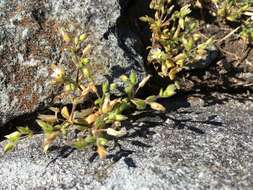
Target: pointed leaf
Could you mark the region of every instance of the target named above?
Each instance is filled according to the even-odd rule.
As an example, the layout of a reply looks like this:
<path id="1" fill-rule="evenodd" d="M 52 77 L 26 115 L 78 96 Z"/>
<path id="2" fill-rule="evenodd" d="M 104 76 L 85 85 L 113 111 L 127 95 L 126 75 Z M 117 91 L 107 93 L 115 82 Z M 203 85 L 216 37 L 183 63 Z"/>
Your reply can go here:
<path id="1" fill-rule="evenodd" d="M 116 114 L 115 116 L 115 120 L 118 121 L 123 121 L 128 119 L 129 118 L 125 116 L 120 114 Z"/>
<path id="2" fill-rule="evenodd" d="M 33 134 L 31 130 L 30 131 L 29 127 L 19 127 L 17 128 L 19 132 L 23 135 L 28 135 L 28 137 L 32 137 L 32 133 Z"/>
<path id="3" fill-rule="evenodd" d="M 97 118 L 95 122 L 95 125 L 96 129 L 100 129 L 104 127 L 105 125 L 104 117 L 101 116 Z"/>
<path id="4" fill-rule="evenodd" d="M 86 40 L 88 36 L 87 34 L 81 34 L 79 37 L 79 41 L 82 42 Z"/>
<path id="5" fill-rule="evenodd" d="M 76 111 L 74 114 L 76 119 L 77 118 L 84 118 L 91 114 L 92 112 L 93 114 L 93 109 L 91 108 L 86 108 L 88 109 L 83 109 L 79 111 Z"/>
<path id="6" fill-rule="evenodd" d="M 113 83 L 111 84 L 110 85 L 110 91 L 113 91 L 117 89 L 117 84 Z"/>
<path id="7" fill-rule="evenodd" d="M 78 139 L 72 143 L 71 146 L 72 146 L 77 149 L 81 150 L 87 147 L 87 144 L 84 139 Z"/>
<path id="8" fill-rule="evenodd" d="M 41 127 L 45 134 L 48 134 L 53 132 L 53 126 L 41 120 L 36 120 L 36 121 L 40 127 Z"/>
<path id="9" fill-rule="evenodd" d="M 130 101 L 135 105 L 138 110 L 144 110 L 146 108 L 146 104 L 144 100 L 135 98 Z"/>
<path id="10" fill-rule="evenodd" d="M 107 94 L 106 93 L 108 90 L 108 82 L 104 82 L 102 85 L 102 90 L 103 94 Z"/>
<path id="11" fill-rule="evenodd" d="M 85 141 L 88 145 L 93 144 L 96 142 L 96 138 L 93 136 L 87 136 L 85 139 Z"/>
<path id="12" fill-rule="evenodd" d="M 153 95 L 154 96 L 150 96 L 145 99 L 145 101 L 150 102 L 155 102 L 157 100 L 157 96 Z"/>
<path id="13" fill-rule="evenodd" d="M 168 86 L 163 93 L 163 96 L 161 97 L 167 98 L 172 96 L 176 94 L 176 88 L 175 84 L 172 84 Z"/>
<path id="14" fill-rule="evenodd" d="M 150 107 L 155 110 L 160 111 L 166 111 L 166 108 L 162 105 L 158 103 L 154 102 L 150 102 L 152 103 L 149 103 Z"/>
<path id="15" fill-rule="evenodd" d="M 7 143 L 4 147 L 4 153 L 10 152 L 11 151 L 14 149 L 15 145 L 14 143 Z"/>
<path id="16" fill-rule="evenodd" d="M 102 146 L 98 146 L 97 148 L 97 152 L 99 156 L 100 159 L 105 159 L 107 154 L 107 153 L 106 149 Z"/>
<path id="17" fill-rule="evenodd" d="M 95 122 L 98 116 L 96 115 L 98 114 L 93 114 L 89 115 L 85 120 L 89 123 L 87 124 L 91 124 Z"/>
<path id="18" fill-rule="evenodd" d="M 5 136 L 10 142 L 15 143 L 20 139 L 21 133 L 17 131 L 14 132 L 10 134 Z"/>
<path id="19" fill-rule="evenodd" d="M 139 84 L 138 88 L 139 86 L 139 88 L 143 88 L 147 82 L 148 82 L 151 77 L 151 75 L 149 75 L 144 78 L 143 79 Z"/>
<path id="20" fill-rule="evenodd" d="M 44 152 L 48 152 L 47 151 L 49 147 L 53 142 L 60 134 L 60 132 L 58 131 L 56 132 L 54 132 L 46 136 L 45 140 L 44 138 L 44 142 L 43 146 Z"/>
<path id="21" fill-rule="evenodd" d="M 70 115 L 67 107 L 65 106 L 64 106 L 61 111 L 61 113 L 62 117 L 66 119 L 67 121 L 70 117 Z"/>
<path id="22" fill-rule="evenodd" d="M 124 90 L 125 92 L 128 96 L 129 97 L 131 97 L 132 93 L 133 87 L 132 85 L 127 85 L 129 86 L 126 86 Z"/>
<path id="23" fill-rule="evenodd" d="M 97 139 L 97 146 L 102 146 L 106 145 L 108 141 L 104 138 L 101 138 L 101 137 Z"/>
<path id="24" fill-rule="evenodd" d="M 136 71 L 132 70 L 129 77 L 130 78 L 130 82 L 134 85 L 138 84 L 137 83 L 137 75 Z"/>
<path id="25" fill-rule="evenodd" d="M 120 80 L 124 81 L 122 82 L 127 82 L 128 81 L 128 77 L 125 75 L 121 75 L 120 78 Z"/>
<path id="26" fill-rule="evenodd" d="M 46 115 L 40 114 L 38 117 L 39 119 L 45 121 L 45 122 L 54 123 L 58 120 L 57 119 L 55 115 Z"/>

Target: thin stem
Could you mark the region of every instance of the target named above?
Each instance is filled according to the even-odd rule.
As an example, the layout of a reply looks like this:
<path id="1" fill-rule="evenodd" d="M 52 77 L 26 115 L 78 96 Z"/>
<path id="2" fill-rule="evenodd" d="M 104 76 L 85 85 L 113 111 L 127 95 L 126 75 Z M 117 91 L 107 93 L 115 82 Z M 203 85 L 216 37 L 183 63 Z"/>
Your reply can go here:
<path id="1" fill-rule="evenodd" d="M 225 40 L 230 37 L 242 27 L 237 27 L 237 28 L 233 30 L 223 38 L 219 40 L 218 39 L 218 43 L 220 43 L 224 41 Z"/>
<path id="2" fill-rule="evenodd" d="M 70 122 L 73 122 L 74 113 L 76 109 L 76 106 L 78 105 L 74 104 L 73 103 L 71 112 L 70 117 Z"/>

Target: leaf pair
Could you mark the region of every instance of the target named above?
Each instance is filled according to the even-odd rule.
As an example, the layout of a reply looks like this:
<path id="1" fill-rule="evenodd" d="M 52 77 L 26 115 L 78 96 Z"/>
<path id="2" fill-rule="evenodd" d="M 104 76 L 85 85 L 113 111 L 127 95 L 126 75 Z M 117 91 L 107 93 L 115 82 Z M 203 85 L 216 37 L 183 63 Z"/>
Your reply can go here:
<path id="1" fill-rule="evenodd" d="M 10 134 L 5 136 L 5 137 L 8 141 L 6 145 L 4 147 L 4 151 L 5 153 L 13 150 L 16 145 L 20 139 L 22 135 L 24 135 L 30 138 L 31 138 L 33 134 L 31 130 L 27 127 L 19 127 L 17 128 L 18 130 Z"/>

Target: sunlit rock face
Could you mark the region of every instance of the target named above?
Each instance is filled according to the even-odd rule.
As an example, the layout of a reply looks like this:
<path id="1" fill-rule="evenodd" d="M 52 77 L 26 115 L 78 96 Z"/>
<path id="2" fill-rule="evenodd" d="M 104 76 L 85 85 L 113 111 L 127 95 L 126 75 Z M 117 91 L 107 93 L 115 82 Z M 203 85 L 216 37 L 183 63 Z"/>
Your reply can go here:
<path id="1" fill-rule="evenodd" d="M 50 84 L 50 64 L 57 63 L 68 64 L 63 58 L 62 44 L 59 33 L 59 28 L 63 27 L 73 32 L 89 34 L 89 41 L 93 47 L 91 54 L 91 59 L 98 82 L 105 80 L 105 77 L 110 80 L 116 80 L 123 73 L 128 72 L 132 69 L 137 70 L 139 77 L 144 73 L 144 67 L 143 60 L 141 55 L 144 48 L 136 32 L 128 22 L 127 18 L 131 7 L 135 6 L 133 2 L 128 1 L 106 0 L 44 0 L 40 1 L 34 0 L 0 0 L 0 109 L 0 127 L 11 119 L 25 113 L 30 113 L 42 106 L 46 106 L 50 102 L 55 100 L 54 95 L 56 91 Z"/>

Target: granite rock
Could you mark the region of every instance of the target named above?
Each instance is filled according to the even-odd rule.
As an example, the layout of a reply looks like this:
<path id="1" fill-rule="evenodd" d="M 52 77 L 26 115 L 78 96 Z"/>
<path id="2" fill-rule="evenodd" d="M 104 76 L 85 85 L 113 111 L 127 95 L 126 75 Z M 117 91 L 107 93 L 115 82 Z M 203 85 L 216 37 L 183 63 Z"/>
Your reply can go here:
<path id="1" fill-rule="evenodd" d="M 5 189 L 70 189 L 135 190 L 190 189 L 252 189 L 253 183 L 253 137 L 253 108 L 252 97 L 243 97 L 241 93 L 236 97 L 229 94 L 218 94 L 203 97 L 204 104 L 197 103 L 201 97 L 197 95 L 187 101 L 187 97 L 177 97 L 163 102 L 168 108 L 168 112 L 161 114 L 151 111 L 136 113 L 123 125 L 130 130 L 127 137 L 119 140 L 114 149 L 110 148 L 108 158 L 100 161 L 91 149 L 80 152 L 56 143 L 47 156 L 43 154 L 40 147 L 43 137 L 37 134 L 31 141 L 23 140 L 14 151 L 6 155 L 0 154 L 0 188 Z M 2 141 L 1 146 L 6 143 Z"/>
<path id="2" fill-rule="evenodd" d="M 59 28 L 64 27 L 71 31 L 78 33 L 87 33 L 90 35 L 89 40 L 93 47 L 91 57 L 98 83 L 104 81 L 105 77 L 111 81 L 116 80 L 123 73 L 127 73 L 134 68 L 137 72 L 140 78 L 145 71 L 142 56 L 142 52 L 144 48 L 136 32 L 132 29 L 130 24 L 121 24 L 121 22 L 128 22 L 128 18 L 133 20 L 138 18 L 128 17 L 123 17 L 136 5 L 128 0 L 124 1 L 112 0 L 61 0 L 57 1 L 53 0 L 44 0 L 40 1 L 34 0 L 0 0 L 0 108 L 0 127 L 14 117 L 27 113 L 30 113 L 42 106 L 46 105 L 54 100 L 54 91 L 49 83 L 49 66 L 53 63 L 63 63 L 62 43 L 59 34 Z"/>

